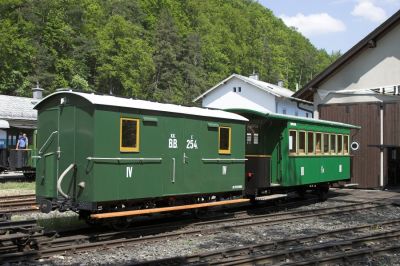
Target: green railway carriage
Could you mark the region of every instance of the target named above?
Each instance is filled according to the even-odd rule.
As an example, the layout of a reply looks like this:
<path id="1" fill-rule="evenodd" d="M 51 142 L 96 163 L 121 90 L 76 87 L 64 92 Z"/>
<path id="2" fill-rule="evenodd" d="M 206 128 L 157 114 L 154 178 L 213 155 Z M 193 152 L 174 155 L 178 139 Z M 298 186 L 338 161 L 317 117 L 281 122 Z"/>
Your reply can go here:
<path id="1" fill-rule="evenodd" d="M 37 199 L 43 212 L 47 212 L 55 208 L 96 212 L 118 209 L 124 207 L 152 207 L 187 199 L 194 196 L 222 196 L 241 195 L 244 188 L 245 156 L 245 125 L 247 119 L 237 114 L 221 111 L 128 99 L 111 96 L 64 91 L 60 91 L 48 96 L 34 107 L 38 110 L 37 169 L 36 187 Z"/>
<path id="2" fill-rule="evenodd" d="M 326 192 L 329 184 L 350 179 L 350 152 L 349 148 L 350 138 L 350 129 L 359 127 L 341 123 L 269 113 L 265 114 L 247 110 L 235 111 L 249 119 L 246 132 L 246 156 L 248 160 L 246 164 L 246 195 L 256 195 L 266 190 L 283 190 L 294 189 L 302 191 L 311 187 L 316 188 Z"/>

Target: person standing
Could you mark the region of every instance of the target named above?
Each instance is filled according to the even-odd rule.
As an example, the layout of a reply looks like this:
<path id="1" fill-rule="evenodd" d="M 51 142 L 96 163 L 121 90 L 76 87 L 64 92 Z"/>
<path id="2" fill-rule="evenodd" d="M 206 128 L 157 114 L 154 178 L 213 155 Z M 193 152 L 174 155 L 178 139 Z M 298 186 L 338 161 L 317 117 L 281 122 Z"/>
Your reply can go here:
<path id="1" fill-rule="evenodd" d="M 27 140 L 28 140 L 25 133 L 24 134 L 21 133 L 20 132 L 19 137 L 16 147 L 17 150 L 22 149 L 27 149 Z"/>

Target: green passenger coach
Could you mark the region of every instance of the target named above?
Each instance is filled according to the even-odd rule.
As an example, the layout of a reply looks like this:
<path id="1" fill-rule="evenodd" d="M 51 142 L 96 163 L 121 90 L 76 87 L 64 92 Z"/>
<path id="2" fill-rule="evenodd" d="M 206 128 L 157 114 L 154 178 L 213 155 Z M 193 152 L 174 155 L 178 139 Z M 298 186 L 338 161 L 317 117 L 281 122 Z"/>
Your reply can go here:
<path id="1" fill-rule="evenodd" d="M 229 197 L 235 195 L 242 195 L 244 187 L 245 163 L 245 124 L 248 119 L 236 114 L 222 111 L 157 103 L 111 96 L 64 91 L 59 91 L 45 98 L 35 107 L 38 111 L 38 154 L 36 186 L 37 200 L 43 213 L 56 208 L 63 210 L 79 210 L 81 214 L 131 208 L 146 208 L 171 205 L 178 203 L 194 203 L 197 194 L 202 197 Z"/>
<path id="2" fill-rule="evenodd" d="M 246 132 L 246 156 L 248 160 L 246 164 L 246 195 L 257 195 L 266 190 L 270 191 L 294 189 L 301 192 L 314 187 L 322 192 L 327 192 L 329 184 L 350 179 L 350 155 L 349 146 L 351 129 L 359 127 L 341 123 L 269 113 L 265 114 L 247 110 L 235 111 L 249 119 Z"/>

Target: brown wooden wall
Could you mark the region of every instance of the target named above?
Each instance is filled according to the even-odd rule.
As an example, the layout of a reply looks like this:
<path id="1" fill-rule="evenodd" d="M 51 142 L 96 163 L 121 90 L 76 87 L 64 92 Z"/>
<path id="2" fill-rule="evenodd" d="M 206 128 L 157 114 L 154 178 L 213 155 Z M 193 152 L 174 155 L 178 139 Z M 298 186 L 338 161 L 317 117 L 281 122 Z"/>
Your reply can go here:
<path id="1" fill-rule="evenodd" d="M 369 147 L 369 145 L 380 145 L 380 103 L 356 103 L 354 104 L 346 104 L 324 105 L 319 106 L 320 119 L 336 121 L 361 126 L 360 130 L 353 129 L 351 133 L 350 142 L 357 141 L 360 145 L 359 150 L 350 152 L 353 156 L 353 166 L 352 173 L 353 175 L 351 183 L 358 183 L 360 188 L 375 188 L 379 187 L 380 173 L 380 149 L 376 147 Z M 397 115 L 396 120 L 400 119 L 400 113 L 397 109 Z M 389 106 L 386 108 L 400 108 L 398 103 L 396 107 Z M 389 134 L 391 136 L 396 131 L 393 129 Z M 400 139 L 400 135 L 396 137 Z"/>

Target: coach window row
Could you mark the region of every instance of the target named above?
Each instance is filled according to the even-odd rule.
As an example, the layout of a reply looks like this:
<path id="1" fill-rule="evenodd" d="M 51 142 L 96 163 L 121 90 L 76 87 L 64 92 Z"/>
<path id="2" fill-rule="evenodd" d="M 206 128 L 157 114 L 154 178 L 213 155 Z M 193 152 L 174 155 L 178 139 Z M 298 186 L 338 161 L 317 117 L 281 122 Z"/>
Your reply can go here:
<path id="1" fill-rule="evenodd" d="M 127 118 L 120 118 L 120 152 L 139 152 L 139 144 L 140 126 L 139 119 Z M 218 152 L 221 154 L 231 154 L 231 127 L 218 127 Z"/>
<path id="2" fill-rule="evenodd" d="M 289 130 L 289 151 L 290 155 L 349 155 L 349 135 L 318 132 L 307 131 L 297 130 Z"/>

